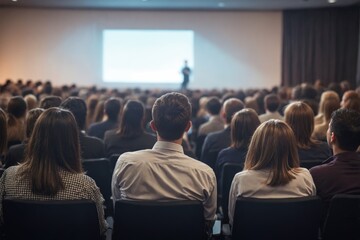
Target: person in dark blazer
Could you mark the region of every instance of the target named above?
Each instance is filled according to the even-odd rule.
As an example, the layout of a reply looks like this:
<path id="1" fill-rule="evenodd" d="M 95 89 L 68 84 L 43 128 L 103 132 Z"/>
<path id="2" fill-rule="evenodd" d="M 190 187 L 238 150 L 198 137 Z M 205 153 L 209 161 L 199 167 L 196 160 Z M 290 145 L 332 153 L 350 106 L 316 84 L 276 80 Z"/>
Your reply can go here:
<path id="1" fill-rule="evenodd" d="M 104 135 L 106 131 L 111 130 L 117 128 L 119 123 L 118 120 L 120 111 L 122 106 L 122 101 L 118 98 L 110 98 L 105 102 L 104 109 L 104 113 L 106 118 L 104 121 L 91 124 L 88 131 L 88 135 L 91 136 L 97 137 L 101 139 L 104 139 Z"/>
<path id="2" fill-rule="evenodd" d="M 25 149 L 33 131 L 34 126 L 36 121 L 39 117 L 44 111 L 44 109 L 40 108 L 35 108 L 31 110 L 27 113 L 25 124 L 26 122 L 25 131 L 25 135 L 26 133 L 25 140 L 20 144 L 14 145 L 10 147 L 5 158 L 5 161 L 4 168 L 8 168 L 8 167 L 16 165 L 22 162 L 25 156 L 24 151 L 25 153 Z"/>
<path id="3" fill-rule="evenodd" d="M 63 101 L 63 102 L 60 106 L 61 108 L 69 110 L 74 116 L 78 126 L 79 130 L 79 137 L 81 152 L 81 159 L 85 159 L 100 158 L 105 157 L 105 148 L 104 143 L 101 139 L 94 137 L 87 136 L 84 130 L 85 125 L 86 115 L 87 109 L 85 101 L 80 98 L 76 97 L 70 97 Z"/>
<path id="4" fill-rule="evenodd" d="M 118 129 L 111 130 L 106 132 L 104 138 L 106 154 L 109 157 L 114 154 L 121 154 L 125 152 L 134 151 L 145 149 L 151 149 L 156 141 L 156 136 L 145 132 L 144 129 L 144 123 L 145 109 L 143 105 L 140 101 L 134 100 L 129 100 L 125 105 L 121 118 L 120 125 Z"/>
<path id="5" fill-rule="evenodd" d="M 244 104 L 241 100 L 234 98 L 230 98 L 224 102 L 223 108 L 222 115 L 226 122 L 225 129 L 220 131 L 208 134 L 204 142 L 203 146 L 200 160 L 207 164 L 215 170 L 215 163 L 219 152 L 223 149 L 230 146 L 231 142 L 231 135 L 230 126 L 231 120 L 233 116 L 236 112 L 241 110 L 244 108 Z"/>

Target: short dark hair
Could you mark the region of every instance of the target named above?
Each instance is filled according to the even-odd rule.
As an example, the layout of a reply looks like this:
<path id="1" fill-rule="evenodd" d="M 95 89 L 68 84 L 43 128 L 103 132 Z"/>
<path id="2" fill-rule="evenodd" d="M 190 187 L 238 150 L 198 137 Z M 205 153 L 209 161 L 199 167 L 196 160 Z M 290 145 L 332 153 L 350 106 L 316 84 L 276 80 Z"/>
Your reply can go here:
<path id="1" fill-rule="evenodd" d="M 231 120 L 234 114 L 239 111 L 243 109 L 245 106 L 245 104 L 240 100 L 236 98 L 231 98 L 225 101 L 223 106 L 226 120 L 226 123 L 229 124 L 231 123 Z"/>
<path id="2" fill-rule="evenodd" d="M 331 132 L 333 132 L 336 138 L 339 148 L 343 150 L 352 151 L 356 151 L 360 144 L 360 113 L 353 110 L 347 109 L 338 109 L 332 113 L 331 121 L 329 127 Z"/>
<path id="3" fill-rule="evenodd" d="M 266 109 L 271 112 L 276 112 L 278 109 L 280 105 L 280 99 L 277 94 L 269 94 L 267 95 L 266 95 L 264 100 L 265 108 Z"/>
<path id="4" fill-rule="evenodd" d="M 45 109 L 47 109 L 53 107 L 59 107 L 62 101 L 62 98 L 58 96 L 48 96 L 44 98 L 40 101 L 40 106 L 38 107 Z"/>
<path id="5" fill-rule="evenodd" d="M 152 115 L 155 126 L 160 137 L 164 139 L 169 141 L 176 140 L 182 137 L 189 122 L 191 118 L 191 105 L 188 98 L 184 95 L 180 93 L 172 92 L 164 95 L 157 99 L 154 104 L 152 110 Z"/>
<path id="6" fill-rule="evenodd" d="M 17 96 L 10 98 L 10 99 L 8 103 L 7 110 L 8 114 L 13 116 L 16 118 L 20 118 L 25 116 L 26 115 L 27 105 L 26 101 L 22 98 L 24 97 Z"/>
<path id="7" fill-rule="evenodd" d="M 79 128 L 79 130 L 83 130 L 85 126 L 85 125 L 87 110 L 86 104 L 84 100 L 78 97 L 70 97 L 65 100 L 64 100 L 60 106 L 61 108 L 69 110 L 74 116 L 76 121 Z"/>
<path id="8" fill-rule="evenodd" d="M 117 121 L 118 119 L 119 113 L 121 109 L 122 104 L 119 98 L 111 98 L 106 101 L 104 106 L 104 110 L 109 119 L 113 121 Z"/>
<path id="9" fill-rule="evenodd" d="M 207 102 L 206 104 L 206 108 L 208 112 L 212 115 L 218 115 L 220 113 L 221 107 L 221 102 L 219 98 L 217 97 L 210 97 Z"/>

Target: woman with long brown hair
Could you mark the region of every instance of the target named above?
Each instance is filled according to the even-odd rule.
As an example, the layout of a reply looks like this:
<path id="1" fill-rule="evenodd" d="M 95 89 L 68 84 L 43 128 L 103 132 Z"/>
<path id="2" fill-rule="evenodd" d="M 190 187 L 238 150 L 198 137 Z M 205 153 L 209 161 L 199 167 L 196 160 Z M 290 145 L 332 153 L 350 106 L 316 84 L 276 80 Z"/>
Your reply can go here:
<path id="1" fill-rule="evenodd" d="M 258 198 L 286 198 L 310 196 L 316 194 L 315 186 L 311 176 L 307 169 L 299 167 L 299 161 L 294 133 L 286 123 L 280 120 L 270 120 L 261 124 L 254 133 L 251 141 L 249 147 L 245 162 L 244 171 L 235 175 L 231 187 L 229 197 L 229 216 L 230 224 L 232 223 L 236 200 L 238 196 Z"/>
<path id="2" fill-rule="evenodd" d="M 78 137 L 78 128 L 74 117 L 70 111 L 57 108 L 49 108 L 41 114 L 36 123 L 28 144 L 26 150 L 26 154 L 24 163 L 7 169 L 0 180 L 0 215 L 2 215 L 2 209 L 1 202 L 6 197 L 21 199 L 36 200 L 60 200 L 89 199 L 96 203 L 99 218 L 99 222 L 101 233 L 106 232 L 106 223 L 104 219 L 103 198 L 93 179 L 85 175 L 83 172 L 80 160 L 80 149 Z"/>

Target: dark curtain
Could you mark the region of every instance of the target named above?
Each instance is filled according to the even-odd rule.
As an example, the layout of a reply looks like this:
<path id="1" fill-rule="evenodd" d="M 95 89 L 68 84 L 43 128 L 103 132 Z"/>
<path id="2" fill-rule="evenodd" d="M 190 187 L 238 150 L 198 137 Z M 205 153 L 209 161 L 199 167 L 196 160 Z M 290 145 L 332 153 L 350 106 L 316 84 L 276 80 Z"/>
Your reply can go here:
<path id="1" fill-rule="evenodd" d="M 335 8 L 308 10 L 288 10 L 283 12 L 283 40 L 282 63 L 282 86 L 294 86 L 304 82 L 313 84 L 316 80 L 320 80 L 326 85 L 332 82 L 340 82 L 344 80 L 348 80 L 352 86 L 356 86 L 357 63 L 359 42 L 359 7 L 346 7 L 342 8 Z"/>

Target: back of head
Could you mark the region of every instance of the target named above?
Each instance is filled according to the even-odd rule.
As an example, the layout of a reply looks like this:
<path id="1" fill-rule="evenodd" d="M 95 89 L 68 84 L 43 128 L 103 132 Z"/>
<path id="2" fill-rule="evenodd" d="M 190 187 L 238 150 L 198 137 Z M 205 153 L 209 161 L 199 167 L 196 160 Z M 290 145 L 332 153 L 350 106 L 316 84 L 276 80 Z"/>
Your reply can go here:
<path id="1" fill-rule="evenodd" d="M 360 144 L 360 113 L 352 110 L 346 109 L 340 109 L 333 112 L 329 128 L 330 133 L 334 133 L 338 147 L 343 150 L 348 151 L 356 151 Z"/>
<path id="2" fill-rule="evenodd" d="M 27 110 L 30 110 L 36 108 L 38 103 L 36 96 L 32 94 L 29 94 L 25 96 L 24 99 L 26 101 L 27 105 Z"/>
<path id="3" fill-rule="evenodd" d="M 329 99 L 324 103 L 323 110 L 324 118 L 326 123 L 328 124 L 330 121 L 332 113 L 336 110 L 340 108 L 340 102 L 339 100 L 334 98 L 335 99 Z"/>
<path id="4" fill-rule="evenodd" d="M 349 90 L 344 93 L 341 103 L 341 107 L 343 108 L 350 109 L 355 111 L 360 112 L 360 98 L 356 91 L 352 90 Z"/>
<path id="5" fill-rule="evenodd" d="M 185 95 L 178 93 L 173 92 L 163 95 L 155 101 L 154 105 L 152 110 L 153 122 L 157 130 L 158 135 L 165 140 L 170 141 L 176 140 L 181 138 L 189 125 L 191 117 L 191 105 L 188 98 Z"/>
<path id="6" fill-rule="evenodd" d="M 245 106 L 245 104 L 240 100 L 236 98 L 231 98 L 227 100 L 226 100 L 223 105 L 223 109 L 225 117 L 226 123 L 229 124 L 231 123 L 231 120 L 234 114 L 239 111 L 243 109 Z"/>
<path id="7" fill-rule="evenodd" d="M 334 91 L 329 90 L 324 92 L 323 92 L 320 99 L 319 108 L 319 113 L 323 114 L 324 112 L 324 105 L 325 105 L 327 101 L 331 100 L 338 101 L 340 104 L 340 99 L 338 94 Z"/>
<path id="8" fill-rule="evenodd" d="M 143 104 L 139 101 L 135 100 L 129 100 L 125 105 L 121 116 L 120 127 L 118 131 L 118 134 L 122 137 L 126 138 L 130 138 L 138 136 L 142 134 L 143 132 L 143 122 L 145 113 L 145 109 Z"/>
<path id="9" fill-rule="evenodd" d="M 121 109 L 121 102 L 119 98 L 110 98 L 105 102 L 104 109 L 105 112 L 108 117 L 109 120 L 116 121 L 118 120 L 119 113 Z"/>
<path id="10" fill-rule="evenodd" d="M 22 97 L 18 96 L 14 96 L 16 97 L 12 97 L 8 103 L 7 110 L 8 114 L 16 118 L 20 118 L 25 117 L 27 108 L 27 105 L 25 101 Z"/>
<path id="11" fill-rule="evenodd" d="M 268 94 L 270 95 L 266 95 L 264 101 L 265 109 L 271 112 L 276 112 L 278 109 L 280 105 L 280 99 L 277 94 Z"/>
<path id="12" fill-rule="evenodd" d="M 85 101 L 78 97 L 69 97 L 61 103 L 60 107 L 68 110 L 74 115 L 76 121 L 79 128 L 79 130 L 83 130 L 85 126 L 85 124 L 87 109 Z"/>
<path id="13" fill-rule="evenodd" d="M 81 172 L 80 151 L 78 136 L 78 131 L 73 114 L 69 111 L 58 108 L 51 108 L 44 111 L 36 121 L 34 129 L 27 146 L 27 152 L 24 163 L 20 168 L 21 173 L 30 179 L 32 191 L 37 194 L 54 195 L 64 187 L 59 171 L 61 169 L 69 172 L 76 173 Z"/>
<path id="14" fill-rule="evenodd" d="M 217 97 L 210 97 L 207 102 L 206 104 L 206 108 L 209 114 L 214 115 L 218 115 L 220 113 L 221 107 L 221 103 L 219 98 Z"/>
<path id="15" fill-rule="evenodd" d="M 40 108 L 35 108 L 31 110 L 30 110 L 27 115 L 26 118 L 26 138 L 28 139 L 30 138 L 33 131 L 34 126 L 36 121 L 39 117 L 44 111 L 44 109 Z"/>
<path id="16" fill-rule="evenodd" d="M 314 114 L 310 106 L 303 102 L 293 102 L 286 107 L 285 112 L 285 122 L 291 127 L 294 132 L 297 141 L 297 145 L 301 148 L 308 148 L 312 142 L 311 136 L 314 129 Z"/>
<path id="17" fill-rule="evenodd" d="M 47 109 L 53 107 L 58 107 L 60 106 L 62 101 L 61 97 L 57 96 L 47 96 L 42 99 L 41 99 L 39 108 Z"/>
<path id="18" fill-rule="evenodd" d="M 295 178 L 292 169 L 299 167 L 299 161 L 295 137 L 290 127 L 284 122 L 280 120 L 270 120 L 261 124 L 254 133 L 249 146 L 244 169 L 250 169 L 255 170 L 268 169 L 271 173 L 267 184 L 271 186 L 277 186 L 286 184 Z"/>
<path id="19" fill-rule="evenodd" d="M 7 117 L 5 112 L 0 108 L 0 154 L 3 154 L 5 151 L 7 147 Z"/>
<path id="20" fill-rule="evenodd" d="M 260 124 L 260 121 L 257 114 L 254 110 L 249 108 L 245 108 L 234 114 L 234 115 L 231 122 L 231 136 L 232 142 L 231 146 L 237 149 L 243 148 L 247 148 L 253 134 L 256 129 Z"/>

